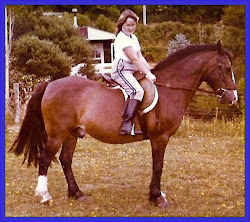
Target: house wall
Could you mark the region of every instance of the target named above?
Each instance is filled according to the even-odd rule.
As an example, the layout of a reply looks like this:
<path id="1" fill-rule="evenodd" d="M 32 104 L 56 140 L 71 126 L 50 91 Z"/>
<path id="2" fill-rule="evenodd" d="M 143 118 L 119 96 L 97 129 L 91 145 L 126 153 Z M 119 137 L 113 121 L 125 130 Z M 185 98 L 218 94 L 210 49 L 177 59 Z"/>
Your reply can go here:
<path id="1" fill-rule="evenodd" d="M 93 54 L 92 56 L 94 60 L 98 63 L 104 63 L 104 50 L 103 43 L 101 42 L 91 42 L 90 44 L 93 49 Z"/>
<path id="2" fill-rule="evenodd" d="M 111 55 L 111 43 L 114 41 L 110 40 L 105 40 L 101 41 L 90 41 L 90 44 L 91 46 L 94 50 L 93 54 L 93 58 L 99 63 L 110 63 L 112 62 Z"/>

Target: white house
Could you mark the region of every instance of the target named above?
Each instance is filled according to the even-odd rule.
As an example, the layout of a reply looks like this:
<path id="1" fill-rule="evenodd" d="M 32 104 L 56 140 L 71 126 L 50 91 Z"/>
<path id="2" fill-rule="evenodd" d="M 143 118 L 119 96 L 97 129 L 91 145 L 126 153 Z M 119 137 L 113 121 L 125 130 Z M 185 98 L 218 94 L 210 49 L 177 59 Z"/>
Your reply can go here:
<path id="1" fill-rule="evenodd" d="M 115 38 L 115 34 L 105 31 L 97 29 L 92 27 L 86 26 L 82 27 L 79 27 L 79 31 L 81 36 L 89 40 L 90 44 L 93 49 L 93 57 L 97 62 L 98 63 L 111 63 L 113 60 L 113 53 L 112 44 Z"/>
<path id="2" fill-rule="evenodd" d="M 95 63 L 96 74 L 104 73 L 105 74 L 110 73 L 113 60 L 113 43 L 115 38 L 115 34 L 87 26 L 83 26 L 85 27 L 78 27 L 79 32 L 82 37 L 88 40 L 93 50 L 93 54 L 92 57 L 95 61 L 96 65 Z M 80 68 L 84 66 L 86 64 L 78 64 L 77 66 L 73 67 L 72 66 L 71 75 L 76 75 L 80 69 Z"/>

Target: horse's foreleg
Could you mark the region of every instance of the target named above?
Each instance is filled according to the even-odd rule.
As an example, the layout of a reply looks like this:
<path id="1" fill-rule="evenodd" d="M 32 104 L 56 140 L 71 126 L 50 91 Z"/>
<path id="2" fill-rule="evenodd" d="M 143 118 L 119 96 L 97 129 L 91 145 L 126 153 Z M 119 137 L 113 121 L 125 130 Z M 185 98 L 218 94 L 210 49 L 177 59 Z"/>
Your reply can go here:
<path id="1" fill-rule="evenodd" d="M 152 139 L 151 138 L 152 153 L 153 165 L 153 169 L 152 178 L 150 186 L 149 200 L 153 202 L 158 206 L 165 208 L 169 206 L 166 196 L 161 190 L 161 178 L 165 151 L 167 143 L 169 138 L 165 136 L 163 137 L 159 137 Z"/>
<path id="2" fill-rule="evenodd" d="M 86 199 L 84 195 L 79 188 L 75 180 L 72 170 L 72 163 L 73 153 L 74 153 L 77 141 L 77 137 L 72 135 L 65 140 L 63 144 L 61 153 L 59 159 L 61 163 L 67 182 L 68 186 L 68 195 L 69 197 L 73 197 L 79 200 L 84 200 Z"/>
<path id="3" fill-rule="evenodd" d="M 55 138 L 48 138 L 48 140 L 45 146 L 45 147 L 41 152 L 39 159 L 39 173 L 37 186 L 35 190 L 35 195 L 37 196 L 41 196 L 42 198 L 41 203 L 43 203 L 47 202 L 52 199 L 48 191 L 48 182 L 47 177 L 48 167 L 49 167 L 52 160 L 59 149 L 61 145 L 61 141 Z"/>

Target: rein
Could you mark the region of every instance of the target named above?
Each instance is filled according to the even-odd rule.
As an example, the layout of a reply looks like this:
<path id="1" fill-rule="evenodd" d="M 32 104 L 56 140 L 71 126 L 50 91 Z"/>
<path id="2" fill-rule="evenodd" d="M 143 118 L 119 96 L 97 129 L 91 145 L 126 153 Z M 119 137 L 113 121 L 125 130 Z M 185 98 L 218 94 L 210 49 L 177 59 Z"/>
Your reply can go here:
<path id="1" fill-rule="evenodd" d="M 155 82 L 154 84 L 160 86 L 175 90 L 185 90 L 194 92 L 198 91 L 204 93 L 211 94 L 215 94 L 216 96 L 217 92 L 212 91 L 203 89 L 198 89 L 200 88 L 196 89 L 188 88 L 180 87 L 168 86 L 170 85 Z"/>

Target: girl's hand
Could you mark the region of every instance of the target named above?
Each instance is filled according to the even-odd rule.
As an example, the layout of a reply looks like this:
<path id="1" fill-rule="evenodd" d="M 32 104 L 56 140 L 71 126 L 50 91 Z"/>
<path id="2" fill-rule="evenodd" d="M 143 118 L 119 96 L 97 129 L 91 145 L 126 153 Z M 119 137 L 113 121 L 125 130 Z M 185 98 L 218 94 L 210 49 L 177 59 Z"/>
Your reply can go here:
<path id="1" fill-rule="evenodd" d="M 146 75 L 146 78 L 153 82 L 157 81 L 156 80 L 156 76 L 155 75 L 150 72 L 152 71 L 148 71 Z"/>

